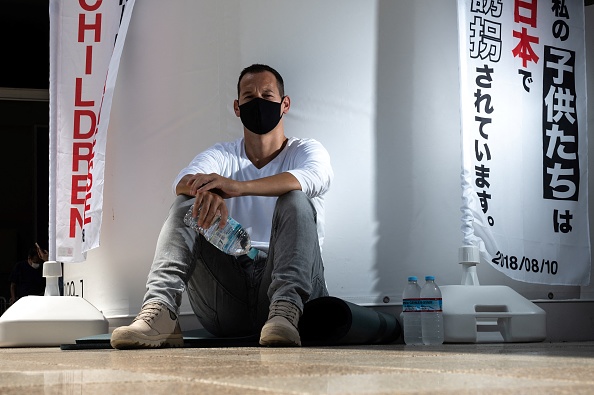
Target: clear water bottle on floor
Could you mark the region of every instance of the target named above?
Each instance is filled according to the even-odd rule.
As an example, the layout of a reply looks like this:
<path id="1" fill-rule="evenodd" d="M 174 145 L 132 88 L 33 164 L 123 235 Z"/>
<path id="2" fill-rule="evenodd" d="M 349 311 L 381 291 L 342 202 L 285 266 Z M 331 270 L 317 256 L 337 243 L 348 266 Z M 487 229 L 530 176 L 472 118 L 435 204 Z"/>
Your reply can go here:
<path id="1" fill-rule="evenodd" d="M 223 228 L 219 228 L 220 216 L 216 217 L 212 225 L 207 229 L 198 226 L 196 217 L 192 217 L 193 206 L 191 206 L 184 218 L 184 223 L 191 228 L 200 233 L 211 243 L 220 250 L 227 254 L 237 256 L 247 254 L 250 250 L 251 246 L 251 242 L 249 234 L 239 223 L 229 216 L 226 224 Z"/>
<path id="2" fill-rule="evenodd" d="M 408 283 L 403 292 L 403 314 L 402 318 L 403 322 L 404 340 L 405 344 L 410 345 L 423 345 L 421 315 L 421 303 L 420 294 L 421 288 L 418 283 L 418 280 L 416 276 L 410 276 L 408 279 Z"/>
<path id="3" fill-rule="evenodd" d="M 421 314 L 423 343 L 426 345 L 439 345 L 443 343 L 444 339 L 442 304 L 442 295 L 440 290 L 435 281 L 435 276 L 425 276 L 425 285 L 421 288 L 420 297 L 423 301 L 423 310 Z"/>

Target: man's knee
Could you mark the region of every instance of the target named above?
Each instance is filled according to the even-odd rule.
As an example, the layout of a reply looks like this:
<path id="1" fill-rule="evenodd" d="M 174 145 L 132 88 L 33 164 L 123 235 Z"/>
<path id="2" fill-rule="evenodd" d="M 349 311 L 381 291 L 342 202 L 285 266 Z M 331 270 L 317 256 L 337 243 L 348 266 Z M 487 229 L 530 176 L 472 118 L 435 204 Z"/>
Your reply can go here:
<path id="1" fill-rule="evenodd" d="M 310 205 L 310 200 L 304 192 L 300 190 L 294 190 L 286 193 L 282 195 L 278 198 L 277 204 L 289 204 L 298 205 L 305 204 Z"/>
<path id="2" fill-rule="evenodd" d="M 276 210 L 285 213 L 294 213 L 301 216 L 310 214 L 313 215 L 313 219 L 316 220 L 317 215 L 314 207 L 308 196 L 303 191 L 297 190 L 293 190 L 282 195 L 277 199 Z"/>

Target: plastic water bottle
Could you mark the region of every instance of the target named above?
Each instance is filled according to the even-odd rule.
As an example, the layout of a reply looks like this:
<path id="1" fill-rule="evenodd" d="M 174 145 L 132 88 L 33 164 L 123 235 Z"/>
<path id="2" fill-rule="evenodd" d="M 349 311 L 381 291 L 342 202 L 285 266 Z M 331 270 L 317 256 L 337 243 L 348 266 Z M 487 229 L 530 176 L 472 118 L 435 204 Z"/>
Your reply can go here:
<path id="1" fill-rule="evenodd" d="M 416 276 L 410 276 L 408 279 L 408 283 L 403 292 L 403 314 L 404 342 L 408 345 L 423 345 L 421 315 L 421 302 L 420 295 L 421 287 L 420 287 Z"/>
<path id="2" fill-rule="evenodd" d="M 420 297 L 423 301 L 423 310 L 421 314 L 423 343 L 426 345 L 439 345 L 443 343 L 444 337 L 442 307 L 442 295 L 440 290 L 435 281 L 435 276 L 425 276 L 425 283 L 420 292 Z"/>
<path id="3" fill-rule="evenodd" d="M 197 218 L 192 217 L 193 206 L 191 206 L 184 218 L 184 223 L 191 228 L 200 233 L 211 243 L 220 250 L 227 254 L 237 256 L 247 254 L 251 248 L 251 242 L 249 234 L 239 223 L 229 216 L 226 224 L 223 228 L 219 228 L 220 216 L 216 217 L 212 225 L 207 230 L 197 225 Z"/>

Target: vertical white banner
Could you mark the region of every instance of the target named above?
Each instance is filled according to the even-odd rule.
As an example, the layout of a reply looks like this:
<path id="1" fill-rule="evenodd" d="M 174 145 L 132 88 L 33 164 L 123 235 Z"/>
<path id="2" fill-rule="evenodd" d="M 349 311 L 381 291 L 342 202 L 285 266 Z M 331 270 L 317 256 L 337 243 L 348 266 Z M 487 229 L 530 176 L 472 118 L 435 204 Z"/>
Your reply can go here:
<path id="1" fill-rule="evenodd" d="M 587 196 L 588 186 L 584 6 L 582 0 L 496 0 L 484 1 L 458 0 L 463 168 L 463 231 L 466 244 L 480 245 L 483 259 L 511 278 L 530 283 L 570 285 L 588 285 L 590 277 L 590 251 Z"/>
<path id="2" fill-rule="evenodd" d="M 50 160 L 50 235 L 50 259 L 66 262 L 80 262 L 85 260 L 87 251 L 98 246 L 99 242 L 102 214 L 106 135 L 112 98 L 121 54 L 133 6 L 134 0 L 107 1 L 97 0 L 60 1 L 50 0 L 50 11 L 51 36 L 50 43 Z"/>

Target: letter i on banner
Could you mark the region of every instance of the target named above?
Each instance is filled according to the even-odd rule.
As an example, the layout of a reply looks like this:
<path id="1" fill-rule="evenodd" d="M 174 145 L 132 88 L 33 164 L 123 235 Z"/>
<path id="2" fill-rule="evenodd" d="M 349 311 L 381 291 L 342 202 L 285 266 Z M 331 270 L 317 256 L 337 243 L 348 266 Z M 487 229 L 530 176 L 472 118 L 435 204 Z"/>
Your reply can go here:
<path id="1" fill-rule="evenodd" d="M 121 54 L 135 0 L 122 1 L 68 1 L 50 0 L 50 225 L 50 259 L 65 262 L 81 262 L 85 260 L 87 251 L 99 245 L 103 197 L 106 135 L 112 98 Z"/>
<path id="2" fill-rule="evenodd" d="M 511 278 L 530 283 L 570 285 L 588 285 L 590 276 L 590 249 L 588 215 L 586 94 L 584 16 L 583 2 L 544 0 L 480 1 L 458 0 L 458 13 L 461 95 L 462 172 L 463 206 L 462 229 L 465 244 L 479 245 L 483 259 Z"/>

